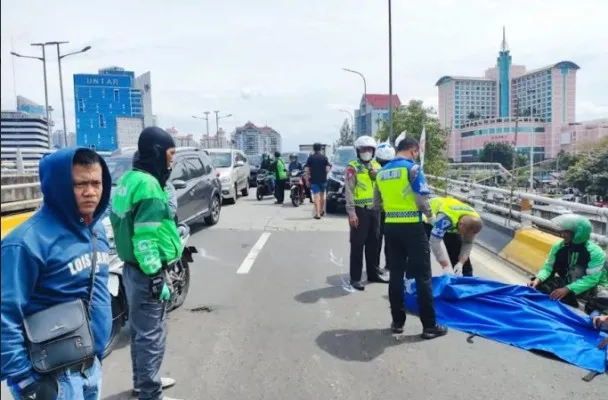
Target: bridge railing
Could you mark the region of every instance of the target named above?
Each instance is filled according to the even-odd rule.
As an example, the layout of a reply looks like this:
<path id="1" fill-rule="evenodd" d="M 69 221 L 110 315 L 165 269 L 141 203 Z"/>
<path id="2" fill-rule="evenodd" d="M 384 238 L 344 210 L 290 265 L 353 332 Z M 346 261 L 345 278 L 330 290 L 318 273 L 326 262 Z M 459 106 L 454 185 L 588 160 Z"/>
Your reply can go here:
<path id="1" fill-rule="evenodd" d="M 26 148 L 2 147 L 0 150 L 3 159 L 0 164 L 1 172 L 3 176 L 20 175 L 26 175 L 37 174 L 39 161 L 45 154 L 53 153 L 55 149 L 34 149 Z M 99 155 L 105 156 L 110 154 L 110 152 L 98 152 Z M 39 160 L 32 160 L 32 158 L 36 158 Z"/>

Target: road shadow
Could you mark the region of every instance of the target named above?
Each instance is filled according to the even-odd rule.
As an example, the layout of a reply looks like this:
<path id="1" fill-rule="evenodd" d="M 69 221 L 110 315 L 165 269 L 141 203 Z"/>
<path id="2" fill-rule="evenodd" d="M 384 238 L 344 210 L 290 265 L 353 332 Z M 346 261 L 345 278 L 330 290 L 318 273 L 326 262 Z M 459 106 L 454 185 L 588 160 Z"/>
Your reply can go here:
<path id="1" fill-rule="evenodd" d="M 343 297 L 351 293 L 344 288 L 344 283 L 349 281 L 341 275 L 327 276 L 326 281 L 329 286 L 304 292 L 300 293 L 293 298 L 298 302 L 306 304 L 313 304 L 322 299 L 333 299 Z"/>
<path id="2" fill-rule="evenodd" d="M 412 335 L 392 335 L 390 329 L 375 329 L 355 330 L 340 329 L 322 332 L 315 340 L 318 346 L 332 356 L 345 361 L 369 362 L 373 360 L 384 353 L 385 349 L 391 347 L 409 343 L 415 343 L 425 340 L 420 337 L 420 334 Z"/>
<path id="3" fill-rule="evenodd" d="M 131 399 L 136 398 L 132 396 L 132 391 L 130 390 L 125 390 L 125 391 L 115 394 L 104 397 L 103 400 L 118 400 Z"/>

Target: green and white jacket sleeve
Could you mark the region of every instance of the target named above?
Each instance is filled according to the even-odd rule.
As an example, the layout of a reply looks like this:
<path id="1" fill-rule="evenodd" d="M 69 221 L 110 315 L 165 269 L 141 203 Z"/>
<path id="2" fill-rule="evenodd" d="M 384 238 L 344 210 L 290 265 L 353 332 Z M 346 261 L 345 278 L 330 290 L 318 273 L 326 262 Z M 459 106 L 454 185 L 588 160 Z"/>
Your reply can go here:
<path id="1" fill-rule="evenodd" d="M 133 251 L 141 270 L 147 275 L 155 275 L 162 269 L 162 261 L 160 243 L 160 228 L 167 211 L 167 201 L 165 193 L 161 190 L 159 185 L 159 188 L 152 187 L 137 191 L 133 203 L 135 207 L 134 220 Z M 141 184 L 152 186 L 157 182 L 147 182 Z"/>
<path id="2" fill-rule="evenodd" d="M 588 265 L 586 267 L 586 274 L 582 277 L 567 285 L 567 288 L 576 295 L 578 295 L 596 287 L 597 285 L 606 285 L 606 270 L 604 269 L 605 257 L 604 251 L 597 245 L 591 242 L 587 242 L 586 247 L 590 257 Z"/>
<path id="3" fill-rule="evenodd" d="M 552 275 L 556 259 L 556 255 L 559 249 L 563 247 L 563 241 L 560 241 L 552 246 L 549 254 L 547 259 L 546 259 L 544 264 L 539 271 L 536 276 L 541 282 L 544 281 Z"/>

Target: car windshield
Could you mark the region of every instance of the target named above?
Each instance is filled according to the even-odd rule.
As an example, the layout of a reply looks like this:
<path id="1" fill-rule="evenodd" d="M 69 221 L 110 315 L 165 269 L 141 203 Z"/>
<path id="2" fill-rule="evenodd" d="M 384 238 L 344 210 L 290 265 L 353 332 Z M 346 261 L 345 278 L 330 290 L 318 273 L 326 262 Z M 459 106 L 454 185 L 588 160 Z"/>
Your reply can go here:
<path id="1" fill-rule="evenodd" d="M 232 164 L 232 154 L 227 152 L 209 152 L 209 156 L 211 157 L 214 167 L 219 168 L 226 168 L 231 166 Z"/>
<path id="2" fill-rule="evenodd" d="M 261 164 L 261 155 L 252 155 L 254 156 L 249 156 L 248 159 L 251 166 L 254 166 L 259 167 Z"/>
<path id="3" fill-rule="evenodd" d="M 339 165 L 346 165 L 350 162 L 356 159 L 356 153 L 354 148 L 345 148 L 343 149 L 338 149 L 334 154 L 332 160 L 332 164 Z"/>
<path id="4" fill-rule="evenodd" d="M 111 177 L 112 181 L 112 185 L 116 185 L 118 181 L 122 176 L 126 172 L 132 169 L 132 157 L 110 157 L 105 160 L 110 172 Z"/>

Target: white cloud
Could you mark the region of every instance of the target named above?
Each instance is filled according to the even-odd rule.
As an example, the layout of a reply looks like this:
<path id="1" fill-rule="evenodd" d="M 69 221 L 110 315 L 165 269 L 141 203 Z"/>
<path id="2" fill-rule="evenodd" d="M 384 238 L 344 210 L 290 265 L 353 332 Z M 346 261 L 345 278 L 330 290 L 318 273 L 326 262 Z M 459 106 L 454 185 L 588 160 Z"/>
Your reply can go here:
<path id="1" fill-rule="evenodd" d="M 168 6 L 165 0 L 107 0 L 99 6 L 76 0 L 55 0 L 50 8 L 44 0 L 29 0 L 20 2 L 3 2 L 1 15 L 2 59 L 2 107 L 14 107 L 13 74 L 9 55 L 12 37 L 17 51 L 37 55 L 29 43 L 34 41 L 71 40 L 65 51 L 92 45 L 90 52 L 65 59 L 63 67 L 68 123 L 74 127 L 72 73 L 91 72 L 108 65 L 119 65 L 139 73 L 151 70 L 153 85 L 153 108 L 164 126 L 175 126 L 182 132 L 203 133 L 204 123 L 190 118 L 207 110 L 233 114 L 232 118 L 222 119 L 219 124 L 229 130 L 248 121 L 272 126 L 283 134 L 285 146 L 293 150 L 300 141 L 324 140 L 337 134 L 345 115 L 326 105 L 345 105 L 352 109 L 359 100 L 363 89 L 359 76 L 341 71 L 345 66 L 365 73 L 368 93 L 388 93 L 387 16 L 386 2 L 374 0 L 351 0 L 346 7 L 344 0 L 228 0 L 221 2 L 210 0 L 180 0 L 178 5 Z M 393 1 L 393 90 L 404 102 L 411 98 L 422 99 L 430 106 L 437 106 L 436 80 L 444 74 L 479 75 L 495 63 L 504 24 L 514 62 L 535 68 L 566 59 L 577 62 L 582 68 L 578 73 L 578 117 L 585 120 L 606 115 L 608 86 L 606 76 L 608 32 L 604 27 L 608 1 L 578 0 L 575 5 L 570 0 L 511 0 L 507 6 L 503 0 L 428 0 L 424 2 Z M 37 60 L 15 60 L 17 93 L 43 103 L 41 64 Z M 56 59 L 49 57 L 49 103 L 60 109 Z"/>

